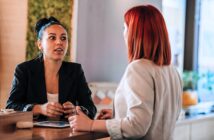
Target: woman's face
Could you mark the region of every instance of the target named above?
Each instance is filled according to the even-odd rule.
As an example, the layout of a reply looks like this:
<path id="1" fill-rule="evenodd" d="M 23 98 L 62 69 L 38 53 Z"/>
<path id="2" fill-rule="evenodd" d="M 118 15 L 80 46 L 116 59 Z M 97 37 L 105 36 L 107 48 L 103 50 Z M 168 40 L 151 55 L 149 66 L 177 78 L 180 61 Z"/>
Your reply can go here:
<path id="1" fill-rule="evenodd" d="M 124 21 L 124 32 L 123 33 L 126 46 L 128 45 L 128 28 L 126 23 Z"/>
<path id="2" fill-rule="evenodd" d="M 39 49 L 43 52 L 44 59 L 50 59 L 56 61 L 61 61 L 63 60 L 65 55 L 67 51 L 68 45 L 68 38 L 66 30 L 60 25 L 52 25 L 48 27 L 43 31 L 43 34 L 41 40 L 38 41 L 38 45 Z"/>

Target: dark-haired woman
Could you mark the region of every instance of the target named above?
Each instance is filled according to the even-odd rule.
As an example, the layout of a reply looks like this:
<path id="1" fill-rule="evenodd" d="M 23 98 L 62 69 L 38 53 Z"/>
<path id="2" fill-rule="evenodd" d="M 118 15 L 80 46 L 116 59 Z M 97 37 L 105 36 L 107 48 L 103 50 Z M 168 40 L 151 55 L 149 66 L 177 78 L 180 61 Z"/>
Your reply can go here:
<path id="1" fill-rule="evenodd" d="M 158 9 L 150 5 L 139 6 L 134 7 L 127 11 L 124 17 L 125 23 L 124 37 L 128 51 L 129 64 L 116 91 L 114 102 L 114 113 L 110 110 L 103 110 L 98 117 L 98 119 L 110 119 L 108 120 L 91 120 L 80 111 L 78 111 L 78 115 L 69 117 L 70 125 L 75 131 L 87 131 L 108 132 L 112 139 L 148 140 L 169 140 L 173 139 L 173 132 L 181 107 L 181 100 L 182 86 L 180 76 L 174 67 L 170 64 L 171 56 L 170 46 L 166 27 L 163 16 L 161 14 Z"/>
<path id="2" fill-rule="evenodd" d="M 55 120 L 68 118 L 68 116 L 72 114 L 74 109 L 74 105 L 78 105 L 83 109 L 87 116 L 93 119 L 96 113 L 96 108 L 93 103 L 91 97 L 91 92 L 87 85 L 83 70 L 80 64 L 69 62 L 64 62 L 63 60 L 68 48 L 68 35 L 66 29 L 55 17 L 51 17 L 47 18 L 40 19 L 37 23 L 35 28 L 37 36 L 37 45 L 41 53 L 38 57 L 32 60 L 21 63 L 16 68 L 12 85 L 9 98 L 7 102 L 6 108 L 11 108 L 18 111 L 32 111 L 34 116 L 39 116 L 38 120 L 39 119 L 53 119 Z"/>

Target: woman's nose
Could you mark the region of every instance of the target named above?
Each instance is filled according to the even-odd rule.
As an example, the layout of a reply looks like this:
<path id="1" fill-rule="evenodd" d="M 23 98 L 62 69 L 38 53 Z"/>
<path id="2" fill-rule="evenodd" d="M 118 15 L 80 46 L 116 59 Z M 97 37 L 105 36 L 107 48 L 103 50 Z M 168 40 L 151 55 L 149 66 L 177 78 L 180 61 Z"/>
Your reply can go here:
<path id="1" fill-rule="evenodd" d="M 57 39 L 56 40 L 57 45 L 58 44 L 62 44 L 62 40 L 59 38 Z"/>

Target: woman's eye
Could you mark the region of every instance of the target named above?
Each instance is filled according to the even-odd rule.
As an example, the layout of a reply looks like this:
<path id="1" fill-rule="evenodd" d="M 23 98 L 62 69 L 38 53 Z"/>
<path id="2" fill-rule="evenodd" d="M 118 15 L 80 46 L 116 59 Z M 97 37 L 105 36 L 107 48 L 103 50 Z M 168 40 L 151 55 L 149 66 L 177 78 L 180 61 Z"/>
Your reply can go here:
<path id="1" fill-rule="evenodd" d="M 63 41 L 67 40 L 67 37 L 63 37 L 65 36 L 61 37 L 62 42 Z"/>
<path id="2" fill-rule="evenodd" d="M 55 40 L 57 38 L 54 36 L 50 36 L 49 39 L 51 40 Z"/>

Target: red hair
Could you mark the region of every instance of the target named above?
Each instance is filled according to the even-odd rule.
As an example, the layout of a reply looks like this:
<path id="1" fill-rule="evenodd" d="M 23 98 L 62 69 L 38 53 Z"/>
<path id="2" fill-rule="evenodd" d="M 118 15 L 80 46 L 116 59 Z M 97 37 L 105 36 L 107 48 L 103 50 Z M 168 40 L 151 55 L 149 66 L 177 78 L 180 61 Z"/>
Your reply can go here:
<path id="1" fill-rule="evenodd" d="M 128 30 L 128 56 L 129 62 L 130 62 L 137 59 L 143 58 L 148 59 L 154 62 L 155 64 L 160 65 L 169 65 L 171 62 L 171 51 L 168 34 L 166 26 L 164 19 L 162 15 L 158 9 L 150 5 L 142 5 L 144 6 L 140 6 L 134 7 L 130 9 L 125 13 L 124 17 Z"/>

